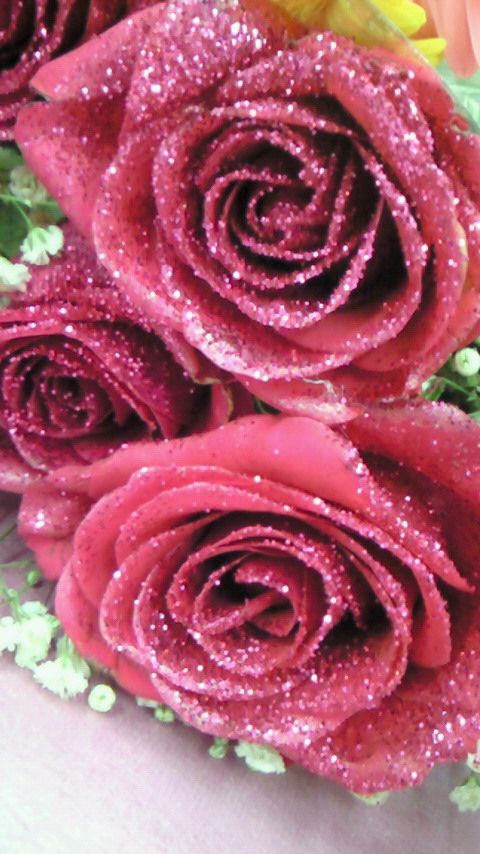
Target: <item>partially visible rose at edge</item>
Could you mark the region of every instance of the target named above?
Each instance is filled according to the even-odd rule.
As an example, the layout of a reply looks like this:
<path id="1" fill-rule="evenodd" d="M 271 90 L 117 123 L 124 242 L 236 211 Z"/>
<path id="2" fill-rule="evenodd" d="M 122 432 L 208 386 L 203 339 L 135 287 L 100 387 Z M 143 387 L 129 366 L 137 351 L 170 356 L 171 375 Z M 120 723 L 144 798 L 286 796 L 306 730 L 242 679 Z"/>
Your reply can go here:
<path id="1" fill-rule="evenodd" d="M 339 35 L 304 33 L 298 25 L 279 18 L 279 9 L 246 2 L 226 4 L 181 0 L 146 10 L 85 46 L 43 68 L 34 83 L 51 101 L 23 110 L 16 134 L 28 162 L 75 222 L 93 240 L 101 258 L 152 324 L 171 324 L 215 363 L 238 376 L 257 395 L 283 411 L 315 415 L 336 421 L 350 416 L 365 403 L 413 394 L 450 354 L 478 334 L 480 307 L 480 147 L 478 139 L 459 129 L 452 102 L 432 70 L 404 66 L 398 58 L 359 47 Z"/>
<path id="2" fill-rule="evenodd" d="M 68 463 L 89 463 L 130 442 L 148 438 L 159 440 L 218 426 L 232 416 L 253 410 L 248 393 L 212 366 L 169 329 L 162 338 L 147 328 L 99 263 L 88 244 L 70 225 L 64 227 L 65 245 L 62 255 L 43 268 L 31 266 L 27 292 L 12 298 L 9 307 L 0 311 L 0 487 L 20 492 L 31 479 Z"/>
<path id="3" fill-rule="evenodd" d="M 480 3 L 476 0 L 422 0 L 418 0 L 427 12 L 429 17 L 425 30 L 425 35 L 440 35 L 447 41 L 446 57 L 453 70 L 460 76 L 469 77 L 480 69 Z"/>
<path id="4" fill-rule="evenodd" d="M 67 467 L 28 489 L 20 512 L 20 531 L 48 576 L 58 578 L 56 612 L 82 654 L 111 669 L 118 682 L 134 694 L 170 704 L 185 722 L 209 734 L 271 744 L 289 758 L 358 792 L 369 793 L 419 784 L 433 765 L 464 758 L 480 736 L 480 574 L 478 566 L 480 462 L 480 427 L 452 406 L 419 402 L 375 410 L 339 431 L 304 417 L 249 416 L 202 435 L 156 444 L 137 444 L 87 468 Z"/>
<path id="5" fill-rule="evenodd" d="M 154 0 L 62 0 L 58 4 L 46 3 L 39 0 L 2 0 L 0 11 L 0 140 L 12 140 L 15 122 L 19 109 L 31 100 L 34 94 L 29 86 L 32 77 L 48 61 L 107 29 L 126 15 L 153 4 Z"/>

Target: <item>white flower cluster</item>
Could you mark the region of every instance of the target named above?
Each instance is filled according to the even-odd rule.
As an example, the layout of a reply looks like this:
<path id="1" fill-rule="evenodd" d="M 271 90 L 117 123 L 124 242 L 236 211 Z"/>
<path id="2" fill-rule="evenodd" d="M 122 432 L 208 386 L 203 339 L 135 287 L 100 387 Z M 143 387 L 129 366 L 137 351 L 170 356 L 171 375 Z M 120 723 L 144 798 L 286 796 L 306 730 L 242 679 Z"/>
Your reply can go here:
<path id="1" fill-rule="evenodd" d="M 0 618 L 0 654 L 5 651 L 13 652 L 15 662 L 18 666 L 34 670 L 39 662 L 47 656 L 53 639 L 59 628 L 59 622 L 47 609 L 41 602 L 29 601 L 20 606 L 17 610 L 17 616 L 7 616 Z"/>
<path id="2" fill-rule="evenodd" d="M 61 212 L 33 173 L 23 162 L 15 150 L 9 147 L 0 146 L 0 182 L 1 202 L 6 212 L 4 226 L 9 234 L 16 233 L 15 223 L 20 222 L 19 242 L 12 245 L 11 241 L 0 249 L 0 295 L 26 291 L 31 274 L 27 265 L 45 265 L 62 251 L 64 243 L 64 236 L 61 228 L 54 224 L 61 216 Z M 19 261 L 9 260 L 19 254 Z"/>
<path id="3" fill-rule="evenodd" d="M 480 741 L 477 742 L 476 754 L 469 754 L 466 761 L 467 766 L 469 770 L 474 772 L 463 784 L 454 788 L 450 794 L 450 799 L 458 808 L 459 812 L 476 811 L 480 810 Z"/>
<path id="4" fill-rule="evenodd" d="M 22 260 L 34 265 L 45 265 L 49 263 L 50 259 L 60 253 L 63 248 L 64 242 L 64 236 L 62 231 L 57 225 L 49 225 L 46 227 L 36 227 L 31 230 L 20 246 Z"/>
<path id="5" fill-rule="evenodd" d="M 17 601 L 11 615 L 0 618 L 0 654 L 6 651 L 14 654 L 14 661 L 18 666 L 32 670 L 34 678 L 37 682 L 63 699 L 67 699 L 85 691 L 88 686 L 88 680 L 91 672 L 88 664 L 77 653 L 70 639 L 65 636 L 59 637 L 56 647 L 56 657 L 52 660 L 47 659 L 53 641 L 58 632 L 60 624 L 56 617 L 50 613 L 44 604 L 38 601 L 28 601 L 20 605 Z"/>

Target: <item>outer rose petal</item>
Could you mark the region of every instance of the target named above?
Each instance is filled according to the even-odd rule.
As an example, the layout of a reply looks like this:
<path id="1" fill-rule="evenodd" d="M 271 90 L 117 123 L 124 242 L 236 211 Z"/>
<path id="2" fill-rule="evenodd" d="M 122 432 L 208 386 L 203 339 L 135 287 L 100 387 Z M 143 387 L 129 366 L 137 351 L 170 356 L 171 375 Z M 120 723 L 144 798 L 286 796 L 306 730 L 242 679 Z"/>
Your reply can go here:
<path id="1" fill-rule="evenodd" d="M 228 470 L 255 475 L 259 471 L 268 479 L 310 492 L 360 511 L 365 501 L 357 491 L 365 486 L 365 473 L 359 464 L 359 459 L 351 445 L 343 440 L 341 436 L 322 424 L 309 419 L 281 418 L 260 415 L 241 419 L 226 425 L 217 431 L 157 445 L 139 443 L 124 451 L 117 452 L 115 457 L 81 472 L 76 468 L 66 468 L 59 472 L 56 482 L 61 489 L 78 491 L 95 500 L 121 485 L 142 466 L 167 466 L 210 465 L 224 467 Z M 299 430 L 302 437 L 300 457 Z M 315 459 L 315 468 L 311 466 L 311 459 Z"/>
<path id="2" fill-rule="evenodd" d="M 477 509 L 480 492 L 480 429 L 472 419 L 455 407 L 441 403 L 432 404 L 425 401 L 418 400 L 393 407 L 374 407 L 369 414 L 359 418 L 347 426 L 347 433 L 361 448 L 393 458 L 398 457 L 411 468 L 418 471 L 472 503 Z M 452 436 L 456 438 L 452 447 Z"/>
<path id="3" fill-rule="evenodd" d="M 19 493 L 23 493 L 28 484 L 40 477 L 39 473 L 34 470 L 20 459 L 14 447 L 9 440 L 7 436 L 2 436 L 0 440 L 0 489 L 8 492 Z"/>
<path id="4" fill-rule="evenodd" d="M 32 92 L 29 87 L 32 77 L 52 58 L 108 28 L 126 14 L 151 4 L 155 0 L 63 0 L 58 4 L 51 4 L 38 0 L 4 0 L 0 14 L 0 34 L 3 70 L 0 86 L 0 139 L 12 140 L 16 116 L 21 107 L 32 100 Z"/>
<path id="5" fill-rule="evenodd" d="M 86 237 L 90 237 L 92 215 L 102 176 L 114 155 L 123 117 L 123 102 L 118 98 L 108 102 L 109 121 L 99 125 L 96 120 L 98 100 L 81 104 L 58 105 L 54 102 L 47 104 L 33 104 L 23 110 L 18 119 L 15 132 L 18 145 L 22 147 L 26 161 L 48 190 L 58 201 L 64 211 Z M 97 127 L 95 135 L 91 137 L 91 126 Z M 32 133 L 36 142 L 31 146 Z"/>

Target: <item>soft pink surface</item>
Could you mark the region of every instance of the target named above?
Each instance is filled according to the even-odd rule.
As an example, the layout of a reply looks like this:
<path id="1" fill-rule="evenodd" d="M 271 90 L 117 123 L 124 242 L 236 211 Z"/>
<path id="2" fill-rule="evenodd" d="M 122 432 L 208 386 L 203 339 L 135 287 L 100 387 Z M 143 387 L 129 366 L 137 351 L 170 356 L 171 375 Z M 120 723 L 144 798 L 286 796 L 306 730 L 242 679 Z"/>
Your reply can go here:
<path id="1" fill-rule="evenodd" d="M 178 724 L 162 725 L 122 694 L 114 711 L 104 716 L 89 710 L 85 700 L 64 703 L 33 685 L 31 677 L 3 660 L 0 665 L 2 685 L 0 805 L 1 835 L 0 850 L 9 854 L 174 854 L 367 854 L 395 854 L 418 851 L 422 854 L 477 854 L 479 814 L 459 814 L 448 801 L 448 790 L 463 779 L 461 767 L 436 771 L 421 790 L 394 795 L 384 807 L 366 807 L 335 786 L 295 769 L 280 777 L 266 777 L 252 773 L 238 760 L 213 761 L 207 754 L 208 739 Z"/>

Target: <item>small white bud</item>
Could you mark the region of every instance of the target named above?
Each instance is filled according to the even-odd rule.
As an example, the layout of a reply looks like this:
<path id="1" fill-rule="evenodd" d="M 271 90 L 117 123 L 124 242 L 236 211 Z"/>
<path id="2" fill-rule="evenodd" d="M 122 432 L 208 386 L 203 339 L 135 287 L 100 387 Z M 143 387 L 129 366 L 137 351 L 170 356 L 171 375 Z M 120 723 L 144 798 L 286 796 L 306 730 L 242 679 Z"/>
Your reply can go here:
<path id="1" fill-rule="evenodd" d="M 467 378 L 473 376 L 480 371 L 480 354 L 474 347 L 467 347 L 457 352 L 454 356 L 452 362 L 453 370 L 460 375 Z"/>

